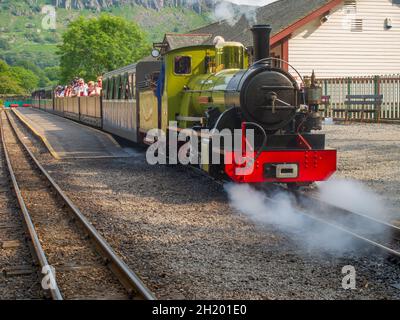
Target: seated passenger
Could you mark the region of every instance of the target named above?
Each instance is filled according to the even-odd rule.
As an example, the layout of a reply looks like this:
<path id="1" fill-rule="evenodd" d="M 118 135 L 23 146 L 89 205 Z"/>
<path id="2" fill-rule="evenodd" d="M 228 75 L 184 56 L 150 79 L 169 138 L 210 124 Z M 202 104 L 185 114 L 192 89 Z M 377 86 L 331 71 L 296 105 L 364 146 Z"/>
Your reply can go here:
<path id="1" fill-rule="evenodd" d="M 79 79 L 78 86 L 78 96 L 86 96 L 88 95 L 87 91 L 88 87 L 85 83 L 83 79 L 81 79 L 83 78 Z"/>
<path id="2" fill-rule="evenodd" d="M 87 87 L 82 78 L 81 78 L 76 81 L 74 81 L 74 85 L 72 93 L 72 97 L 76 97 L 85 96 L 87 95 Z"/>
<path id="3" fill-rule="evenodd" d="M 102 76 L 99 76 L 97 79 L 97 85 L 101 90 L 102 88 Z"/>
<path id="4" fill-rule="evenodd" d="M 89 81 L 88 84 L 87 92 L 87 96 L 94 96 L 96 95 L 96 91 L 94 81 Z"/>
<path id="5" fill-rule="evenodd" d="M 72 86 L 70 85 L 68 85 L 65 91 L 64 96 L 67 97 L 71 97 L 72 95 Z"/>

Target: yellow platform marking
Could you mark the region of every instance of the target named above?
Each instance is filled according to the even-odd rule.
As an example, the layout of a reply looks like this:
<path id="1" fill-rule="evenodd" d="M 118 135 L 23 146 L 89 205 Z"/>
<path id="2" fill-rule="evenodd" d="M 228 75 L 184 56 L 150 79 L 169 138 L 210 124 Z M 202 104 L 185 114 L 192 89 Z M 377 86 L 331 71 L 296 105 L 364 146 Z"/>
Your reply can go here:
<path id="1" fill-rule="evenodd" d="M 39 109 L 35 109 L 35 110 L 40 111 L 44 113 L 49 113 L 53 115 L 57 116 L 68 121 L 70 121 L 74 123 L 87 129 L 89 129 L 99 134 L 99 133 L 109 138 L 110 140 L 116 147 L 121 148 L 121 145 L 116 141 L 112 135 L 98 129 L 82 123 L 80 123 L 71 119 L 64 117 L 58 114 L 43 110 Z"/>
<path id="2" fill-rule="evenodd" d="M 55 159 L 60 160 L 61 158 L 57 152 L 56 152 L 48 141 L 46 137 L 39 133 L 29 122 L 26 118 L 26 117 L 21 114 L 18 110 L 14 109 L 12 109 L 14 113 L 36 136 L 40 138 L 47 148 L 51 154 Z"/>

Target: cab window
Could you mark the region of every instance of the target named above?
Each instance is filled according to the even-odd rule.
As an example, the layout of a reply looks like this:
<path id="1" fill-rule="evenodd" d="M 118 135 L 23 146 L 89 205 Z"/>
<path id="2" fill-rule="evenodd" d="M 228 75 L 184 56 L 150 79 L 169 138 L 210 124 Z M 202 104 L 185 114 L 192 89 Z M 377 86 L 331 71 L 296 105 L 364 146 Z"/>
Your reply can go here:
<path id="1" fill-rule="evenodd" d="M 191 73 L 191 57 L 187 56 L 177 56 L 175 57 L 174 66 L 174 73 L 178 75 L 192 74 Z"/>

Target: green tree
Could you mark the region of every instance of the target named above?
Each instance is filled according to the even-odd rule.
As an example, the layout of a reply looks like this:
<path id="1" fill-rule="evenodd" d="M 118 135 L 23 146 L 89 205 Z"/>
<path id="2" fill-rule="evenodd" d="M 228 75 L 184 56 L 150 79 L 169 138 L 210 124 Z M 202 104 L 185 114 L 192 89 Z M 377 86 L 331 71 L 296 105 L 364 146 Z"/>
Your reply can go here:
<path id="1" fill-rule="evenodd" d="M 23 90 L 18 81 L 14 76 L 11 71 L 11 69 L 5 61 L 1 60 L 0 61 L 0 94 L 19 94 L 23 93 Z"/>
<path id="2" fill-rule="evenodd" d="M 47 78 L 54 83 L 58 83 L 60 78 L 60 68 L 57 66 L 53 66 L 55 67 L 46 67 L 44 70 L 44 72 Z"/>
<path id="3" fill-rule="evenodd" d="M 3 60 L 0 60 L 0 73 L 7 72 L 9 71 L 9 67 L 7 63 Z"/>
<path id="4" fill-rule="evenodd" d="M 61 78 L 65 83 L 75 76 L 79 76 L 88 80 L 93 79 L 107 71 L 135 62 L 149 53 L 150 47 L 145 40 L 145 36 L 136 23 L 130 22 L 122 18 L 104 14 L 97 18 L 85 18 L 81 17 L 71 23 L 68 27 L 67 31 L 62 35 L 63 44 L 59 46 L 58 54 L 60 58 Z"/>
<path id="5" fill-rule="evenodd" d="M 25 68 L 21 66 L 10 67 L 4 60 L 0 60 L 0 94 L 28 94 L 38 87 L 40 79 L 34 72 Z"/>
<path id="6" fill-rule="evenodd" d="M 22 91 L 24 91 L 19 84 L 16 79 L 14 79 L 12 75 L 10 73 L 6 72 L 2 72 L 1 74 L 0 72 L 0 94 L 20 94 L 25 93 Z"/>
<path id="7" fill-rule="evenodd" d="M 31 71 L 36 75 L 39 77 L 39 82 L 38 87 L 46 87 L 51 85 L 52 83 L 51 82 L 43 70 L 30 61 L 27 60 L 17 59 L 14 64 L 16 66 L 20 66 L 26 69 Z"/>
<path id="8" fill-rule="evenodd" d="M 28 70 L 20 66 L 11 67 L 10 72 L 14 77 L 20 86 L 23 88 L 26 93 L 31 93 L 34 89 L 38 88 L 40 79 L 37 75 L 30 70 Z"/>

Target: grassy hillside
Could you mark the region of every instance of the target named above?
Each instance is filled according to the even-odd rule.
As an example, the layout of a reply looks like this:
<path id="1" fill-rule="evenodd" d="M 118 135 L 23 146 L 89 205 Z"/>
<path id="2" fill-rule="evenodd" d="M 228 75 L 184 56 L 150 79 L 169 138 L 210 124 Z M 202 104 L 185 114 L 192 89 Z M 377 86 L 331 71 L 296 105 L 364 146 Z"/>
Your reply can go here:
<path id="1" fill-rule="evenodd" d="M 30 61 L 42 68 L 58 65 L 58 59 L 55 53 L 62 34 L 68 24 L 80 15 L 89 16 L 98 15 L 102 12 L 124 17 L 129 20 L 137 22 L 147 34 L 149 42 L 160 41 L 165 32 L 181 32 L 196 28 L 210 22 L 210 18 L 208 13 L 199 14 L 190 9 L 182 8 L 164 8 L 158 11 L 140 6 L 126 6 L 107 8 L 100 12 L 87 9 L 75 10 L 57 9 L 57 30 L 42 30 L 42 23 L 43 15 L 41 9 L 48 1 L 35 0 L 19 1 L 2 0 L 0 4 L 0 58 L 5 60 L 12 65 L 16 64 L 20 61 Z"/>

